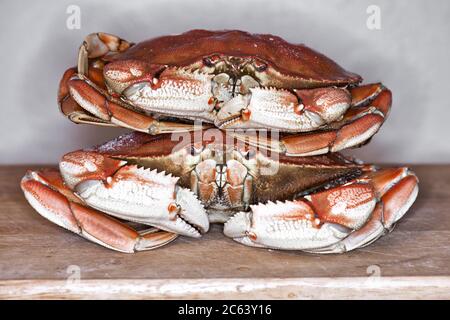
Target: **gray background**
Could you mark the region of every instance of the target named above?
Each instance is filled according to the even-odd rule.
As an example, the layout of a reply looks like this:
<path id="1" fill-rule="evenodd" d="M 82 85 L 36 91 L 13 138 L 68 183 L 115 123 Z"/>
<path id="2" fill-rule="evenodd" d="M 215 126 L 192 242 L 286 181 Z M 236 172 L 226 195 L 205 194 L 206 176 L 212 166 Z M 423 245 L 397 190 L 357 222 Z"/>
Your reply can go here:
<path id="1" fill-rule="evenodd" d="M 0 118 L 0 163 L 56 163 L 62 154 L 75 149 L 100 143 L 122 133 L 123 129 L 109 129 L 72 124 L 58 112 L 56 102 L 56 92 L 59 79 L 65 69 L 75 64 L 77 50 L 85 35 L 98 31 L 113 33 L 133 42 L 160 35 L 183 32 L 195 28 L 220 29 L 241 29 L 257 33 L 272 33 L 292 42 L 302 42 L 329 56 L 347 69 L 363 76 L 366 82 L 382 80 L 394 93 L 394 105 L 389 119 L 369 145 L 352 153 L 365 160 L 376 162 L 423 163 L 439 163 L 450 162 L 450 115 L 449 90 L 450 64 L 449 59 L 450 1 L 374 1 L 275 1 L 212 1 L 111 1 L 33 1 L 2 0 L 0 6 L 0 40 L 2 51 L 0 62 L 1 113 Z M 66 29 L 66 9 L 71 3 L 81 7 L 81 30 Z M 381 30 L 370 30 L 366 27 L 367 7 L 372 4 L 381 7 Z"/>

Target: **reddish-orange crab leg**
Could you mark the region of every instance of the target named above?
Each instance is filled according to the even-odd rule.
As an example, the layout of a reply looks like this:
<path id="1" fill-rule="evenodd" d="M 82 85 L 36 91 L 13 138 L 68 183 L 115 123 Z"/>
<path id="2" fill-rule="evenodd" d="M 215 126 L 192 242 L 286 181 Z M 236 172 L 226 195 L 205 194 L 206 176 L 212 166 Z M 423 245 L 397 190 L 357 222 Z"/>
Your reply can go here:
<path id="1" fill-rule="evenodd" d="M 178 178 L 166 173 L 140 167 L 121 160 L 117 160 L 110 156 L 107 152 L 103 153 L 95 150 L 81 150 L 65 154 L 60 164 L 60 171 L 66 185 L 89 206 L 121 219 L 135 222 L 156 227 L 160 229 L 192 237 L 200 237 L 209 227 L 208 217 L 203 206 L 193 192 L 178 185 Z M 122 142 L 112 142 L 107 148 L 116 143 Z"/>
<path id="2" fill-rule="evenodd" d="M 79 50 L 78 67 L 68 69 L 64 74 L 60 82 L 60 88 L 58 94 L 58 99 L 61 111 L 71 120 L 76 123 L 86 123 L 99 125 L 120 126 L 147 133 L 156 134 L 168 132 L 187 131 L 194 130 L 192 125 L 166 121 L 159 121 L 148 115 L 133 111 L 131 107 L 117 97 L 111 96 L 106 87 L 103 75 L 103 69 L 109 57 L 118 52 L 122 52 L 128 49 L 132 44 L 115 36 L 102 33 L 88 35 Z"/>
<path id="3" fill-rule="evenodd" d="M 110 122 L 103 120 L 100 118 L 96 117 L 84 109 L 70 96 L 69 92 L 69 88 L 67 84 L 71 77 L 76 76 L 77 68 L 69 68 L 64 74 L 60 82 L 58 93 L 58 102 L 60 109 L 60 111 L 74 123 L 93 124 L 105 126 L 117 126 Z"/>
<path id="4" fill-rule="evenodd" d="M 282 136 L 278 141 L 261 138 L 260 136 L 248 137 L 244 138 L 251 144 L 276 151 L 291 156 L 308 156 L 340 151 L 347 148 L 356 147 L 368 141 L 379 129 L 385 120 L 390 109 L 392 98 L 391 92 L 380 83 L 366 85 L 350 89 L 352 97 L 352 104 L 348 111 L 344 114 L 343 119 L 328 126 L 330 129 L 311 133 L 302 133 Z M 245 139 L 237 133 L 237 138 Z"/>
<path id="5" fill-rule="evenodd" d="M 251 206 L 251 212 L 239 212 L 225 224 L 224 233 L 238 242 L 251 246 L 299 250 L 318 253 L 335 253 L 349 251 L 369 244 L 381 236 L 387 231 L 392 229 L 396 222 L 403 216 L 413 203 L 418 193 L 417 179 L 415 175 L 406 168 L 391 168 L 370 172 L 346 184 L 308 195 L 302 198 L 292 201 L 262 204 Z"/>
<path id="6" fill-rule="evenodd" d="M 21 187 L 27 199 L 34 209 L 43 216 L 52 222 L 81 236 L 108 248 L 119 251 L 129 253 L 157 248 L 166 244 L 177 238 L 177 234 L 152 228 L 142 231 L 137 231 L 129 226 L 92 208 L 86 207 L 80 199 L 74 195 L 72 191 L 65 186 L 61 177 L 58 171 L 54 169 L 49 170 L 29 171 L 21 181 Z"/>
<path id="7" fill-rule="evenodd" d="M 344 114 L 344 118 L 339 122 L 335 124 L 336 129 L 315 133 L 294 136 L 290 136 L 280 139 L 288 155 L 303 156 L 318 154 L 329 152 L 335 152 L 352 147 L 358 146 L 369 140 L 379 129 L 385 120 L 390 108 L 392 100 L 391 92 L 380 84 L 372 84 L 350 89 L 352 96 L 352 107 Z"/>
<path id="8" fill-rule="evenodd" d="M 87 36 L 84 41 L 80 47 L 78 57 L 78 73 L 86 76 L 89 72 L 89 59 L 93 59 L 102 58 L 108 55 L 112 55 L 119 52 L 123 52 L 130 48 L 134 44 L 114 35 L 105 33 L 92 33 Z"/>
<path id="9" fill-rule="evenodd" d="M 366 181 L 373 186 L 378 202 L 371 216 L 361 228 L 355 231 L 339 243 L 331 246 L 314 250 L 311 252 L 324 253 L 337 253 L 346 252 L 351 250 L 369 245 L 388 232 L 392 231 L 397 221 L 401 219 L 416 199 L 418 192 L 418 179 L 408 168 L 394 168 L 384 169 L 370 173 L 364 177 L 359 181 Z"/>
<path id="10" fill-rule="evenodd" d="M 95 87 L 93 83 L 88 78 L 82 79 L 76 76 L 67 82 L 67 85 L 72 99 L 85 110 L 92 114 L 101 121 L 107 123 L 114 125 L 128 128 L 146 133 L 155 134 L 180 131 L 185 131 L 194 130 L 192 125 L 170 122 L 161 122 L 147 115 L 141 114 L 125 107 L 123 102 L 118 99 L 112 97 L 104 90 Z"/>

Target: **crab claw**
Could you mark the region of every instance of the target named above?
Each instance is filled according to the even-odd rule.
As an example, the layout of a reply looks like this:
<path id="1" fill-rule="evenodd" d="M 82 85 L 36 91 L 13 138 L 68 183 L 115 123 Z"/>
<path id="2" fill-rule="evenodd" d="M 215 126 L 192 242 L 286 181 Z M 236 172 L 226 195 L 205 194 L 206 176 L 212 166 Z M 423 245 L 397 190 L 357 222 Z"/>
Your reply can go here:
<path id="1" fill-rule="evenodd" d="M 177 223 L 180 224 L 184 229 L 186 222 L 191 225 L 192 225 L 202 234 L 206 233 L 209 228 L 209 220 L 205 210 L 203 206 L 194 193 L 188 189 L 177 187 L 176 190 L 176 204 L 180 207 L 180 211 L 178 212 Z M 178 233 L 182 234 L 181 232 Z"/>
<path id="2" fill-rule="evenodd" d="M 128 225 L 92 208 L 85 206 L 64 183 L 60 174 L 57 170 L 51 169 L 45 169 L 36 171 L 28 171 L 21 181 L 21 187 L 27 200 L 34 209 L 41 215 L 50 221 L 85 238 L 108 248 L 122 252 L 130 253 L 138 251 L 154 249 L 169 243 L 177 238 L 177 234 L 159 230 L 152 227 L 144 230 L 137 230 Z"/>
<path id="3" fill-rule="evenodd" d="M 209 223 L 207 215 L 201 203 L 190 190 L 182 188 L 177 185 L 178 178 L 163 173 L 129 164 L 119 166 L 123 163 L 114 163 L 115 171 L 111 170 L 111 164 L 105 164 L 114 160 L 101 154 L 90 151 L 75 151 L 77 152 L 66 154 L 60 164 L 60 171 L 65 181 L 84 202 L 91 207 L 119 218 L 144 224 L 151 225 L 160 229 L 192 237 L 199 237 L 209 229 Z"/>
<path id="4" fill-rule="evenodd" d="M 158 79 L 154 77 L 156 75 L 164 70 L 164 67 L 137 60 L 125 60 L 123 61 L 113 62 L 106 65 L 103 70 L 106 83 L 112 90 L 118 94 L 122 94 L 123 91 L 131 85 L 135 83 L 141 82 L 154 84 Z"/>
<path id="5" fill-rule="evenodd" d="M 370 168 L 368 173 L 346 184 L 310 194 L 298 200 L 254 205 L 249 212 L 239 212 L 224 225 L 224 234 L 243 244 L 256 247 L 265 247 L 277 249 L 300 250 L 317 253 L 339 253 L 348 251 L 368 245 L 392 229 L 397 221 L 402 218 L 415 200 L 418 192 L 417 178 L 408 168 L 393 168 L 377 170 Z"/>
<path id="6" fill-rule="evenodd" d="M 272 202 L 251 206 L 252 212 L 239 212 L 227 221 L 224 226 L 224 234 L 243 244 L 258 247 L 266 247 L 278 249 L 283 249 L 304 250 L 331 245 L 343 239 L 351 233 L 351 229 L 336 223 L 327 222 L 323 223 L 320 219 L 316 218 L 313 210 L 308 204 L 302 201 L 288 201 L 284 202 Z"/>
<path id="7" fill-rule="evenodd" d="M 219 110 L 215 124 L 221 128 L 266 128 L 268 127 L 289 132 L 303 132 L 315 130 L 322 126 L 340 119 L 350 106 L 351 100 L 350 94 L 346 89 L 330 87 L 328 88 L 320 88 L 289 91 L 272 88 L 249 88 L 250 92 L 246 95 L 239 95 L 226 102 Z"/>

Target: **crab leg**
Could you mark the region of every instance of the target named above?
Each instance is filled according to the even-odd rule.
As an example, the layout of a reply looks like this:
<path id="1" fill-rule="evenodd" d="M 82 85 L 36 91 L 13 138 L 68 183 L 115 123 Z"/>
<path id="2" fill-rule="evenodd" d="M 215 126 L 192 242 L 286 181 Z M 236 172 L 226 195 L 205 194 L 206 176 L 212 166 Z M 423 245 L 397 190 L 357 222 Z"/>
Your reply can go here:
<path id="1" fill-rule="evenodd" d="M 294 201 L 290 201 L 253 205 L 250 212 L 239 212 L 225 224 L 224 233 L 238 242 L 251 246 L 298 250 L 319 253 L 325 253 L 346 252 L 369 244 L 393 228 L 396 222 L 403 216 L 413 203 L 418 193 L 417 179 L 415 175 L 406 168 L 392 168 L 369 172 L 346 184 L 308 195 Z"/>
<path id="2" fill-rule="evenodd" d="M 62 113 L 75 123 L 84 123 L 111 126 L 120 126 L 147 133 L 156 134 L 167 132 L 188 131 L 193 130 L 193 126 L 169 121 L 159 121 L 151 116 L 133 111 L 131 107 L 117 97 L 110 95 L 105 85 L 105 80 L 103 76 L 103 69 L 108 57 L 118 52 L 122 52 L 128 49 L 132 44 L 115 36 L 102 33 L 88 35 L 80 48 L 77 68 L 70 68 L 64 74 L 61 80 L 58 95 L 58 100 Z"/>
<path id="3" fill-rule="evenodd" d="M 77 104 L 103 122 L 118 126 L 129 128 L 134 130 L 152 134 L 157 134 L 169 132 L 185 131 L 194 130 L 192 125 L 171 122 L 161 122 L 150 116 L 133 111 L 124 106 L 124 103 L 118 99 L 111 97 L 107 92 L 95 87 L 93 83 L 88 79 L 75 76 L 67 83 L 71 97 Z"/>
<path id="4" fill-rule="evenodd" d="M 72 121 L 75 123 L 92 124 L 107 126 L 117 126 L 112 123 L 99 118 L 88 112 L 84 109 L 70 96 L 69 92 L 69 88 L 67 84 L 71 77 L 76 76 L 77 68 L 69 68 L 64 74 L 61 80 L 59 85 L 58 98 L 58 102 L 61 112 Z"/>
<path id="5" fill-rule="evenodd" d="M 236 132 L 235 136 L 239 139 L 244 140 L 253 145 L 271 149 L 278 152 L 291 156 L 307 156 L 324 154 L 330 152 L 335 152 L 352 147 L 356 147 L 367 142 L 378 130 L 385 120 L 390 109 L 392 98 L 391 91 L 379 83 L 366 85 L 350 89 L 352 100 L 351 106 L 344 115 L 342 119 L 329 125 L 329 129 L 311 133 L 303 133 L 288 135 L 282 137 L 277 141 L 259 137 L 261 136 L 245 137 Z"/>
<path id="6" fill-rule="evenodd" d="M 388 114 L 392 100 L 392 96 L 391 92 L 380 84 L 372 84 L 359 87 L 350 90 L 352 97 L 352 106 L 340 122 L 335 124 L 336 129 L 315 133 L 286 137 L 281 139 L 287 155 L 300 156 L 314 155 L 329 152 L 336 152 L 348 148 L 357 146 L 366 142 L 376 133 L 383 123 Z"/>
<path id="7" fill-rule="evenodd" d="M 379 201 L 371 216 L 362 227 L 354 232 L 337 245 L 319 249 L 320 253 L 336 253 L 349 251 L 361 247 L 367 246 L 388 232 L 392 231 L 397 221 L 401 219 L 413 203 L 418 194 L 417 177 L 405 168 L 397 168 L 395 169 L 386 169 L 381 172 L 368 175 L 366 179 L 373 179 L 374 188 L 378 195 Z"/>
<path id="8" fill-rule="evenodd" d="M 21 182 L 22 189 L 27 199 L 35 210 L 50 221 L 83 237 L 113 250 L 130 253 L 138 251 L 154 249 L 164 245 L 176 239 L 178 235 L 173 233 L 152 228 L 142 231 L 138 231 L 125 224 L 94 209 L 88 207 L 65 186 L 60 173 L 56 170 L 41 170 L 37 171 L 29 171 L 24 177 Z"/>
<path id="9" fill-rule="evenodd" d="M 101 153 L 94 150 L 86 151 L 81 150 L 65 154 L 60 164 L 60 171 L 66 185 L 89 206 L 113 216 L 126 220 L 153 226 L 160 229 L 192 237 L 199 237 L 210 228 L 208 218 L 202 204 L 190 190 L 177 186 L 178 178 L 155 170 L 145 169 L 136 165 L 129 164 L 125 161 L 115 159 L 106 154 Z"/>

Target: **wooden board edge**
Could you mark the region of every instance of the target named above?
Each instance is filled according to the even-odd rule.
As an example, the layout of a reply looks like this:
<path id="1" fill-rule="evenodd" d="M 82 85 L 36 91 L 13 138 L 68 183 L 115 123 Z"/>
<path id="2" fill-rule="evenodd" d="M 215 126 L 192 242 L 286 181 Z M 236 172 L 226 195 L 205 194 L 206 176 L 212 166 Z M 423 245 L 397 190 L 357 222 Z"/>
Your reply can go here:
<path id="1" fill-rule="evenodd" d="M 340 278 L 296 278 L 282 279 L 278 278 L 250 279 L 153 279 L 94 279 L 74 281 L 58 280 L 0 280 L 0 299 L 450 299 L 450 276 L 440 276 L 438 277 L 362 277 Z"/>

